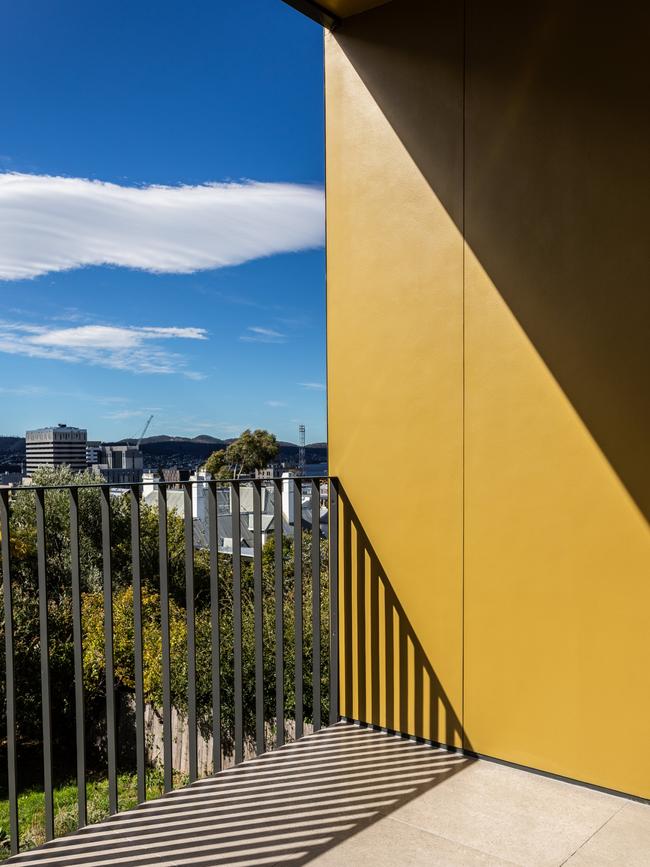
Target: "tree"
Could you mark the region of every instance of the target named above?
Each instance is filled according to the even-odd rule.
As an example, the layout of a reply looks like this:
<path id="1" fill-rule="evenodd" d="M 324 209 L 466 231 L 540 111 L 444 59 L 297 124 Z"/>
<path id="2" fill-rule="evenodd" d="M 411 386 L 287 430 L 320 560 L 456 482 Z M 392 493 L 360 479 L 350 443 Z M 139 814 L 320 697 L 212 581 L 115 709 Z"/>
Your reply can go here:
<path id="1" fill-rule="evenodd" d="M 225 448 L 211 453 L 204 466 L 205 471 L 210 473 L 214 479 L 228 477 L 230 474 L 230 468 L 227 466 L 225 457 L 226 453 Z"/>
<path id="2" fill-rule="evenodd" d="M 276 436 L 265 430 L 260 429 L 253 431 L 247 429 L 225 449 L 215 451 L 210 456 L 205 465 L 206 471 L 211 473 L 214 478 L 238 478 L 244 474 L 251 474 L 256 470 L 264 467 L 277 456 L 279 449 Z"/>
<path id="3" fill-rule="evenodd" d="M 45 492 L 45 530 L 51 690 L 53 698 L 52 719 L 56 778 L 65 779 L 73 774 L 75 721 L 72 625 L 69 491 L 55 486 L 94 483 L 97 478 L 63 468 L 38 470 L 33 479 L 36 485 L 52 486 Z M 17 729 L 21 767 L 28 765 L 27 752 L 40 749 L 41 731 L 40 661 L 35 491 L 23 490 L 10 492 L 11 511 L 10 530 L 14 620 L 14 650 L 17 708 Z M 87 749 L 87 765 L 90 771 L 104 768 L 106 675 L 104 649 L 101 501 L 99 486 L 91 485 L 78 491 Z M 130 497 L 111 496 L 111 574 L 113 594 L 115 685 L 123 694 L 132 692 L 134 683 L 133 604 L 131 554 Z M 162 699 L 159 549 L 159 515 L 157 509 L 140 502 L 140 531 L 145 691 L 146 700 L 159 707 Z M 171 509 L 167 516 L 168 560 L 173 704 L 182 714 L 187 714 L 187 662 L 185 546 L 183 517 Z M 211 637 L 210 550 L 196 548 L 194 556 L 198 720 L 204 734 L 210 729 L 212 676 Z M 218 554 L 222 736 L 226 752 L 231 751 L 234 720 L 234 644 L 232 555 Z M 243 713 L 247 737 L 255 731 L 255 604 L 253 563 L 245 558 L 241 564 Z M 264 702 L 265 718 L 272 721 L 275 713 L 275 551 L 272 537 L 262 549 Z M 283 578 L 285 713 L 289 720 L 295 713 L 294 568 L 292 539 L 284 536 L 282 550 Z M 305 720 L 311 717 L 311 536 L 304 532 L 302 551 Z M 323 709 L 326 705 L 328 612 L 327 543 L 321 539 L 321 620 Z M 4 607 L 0 592 L 0 732 L 6 727 L 5 708 Z"/>

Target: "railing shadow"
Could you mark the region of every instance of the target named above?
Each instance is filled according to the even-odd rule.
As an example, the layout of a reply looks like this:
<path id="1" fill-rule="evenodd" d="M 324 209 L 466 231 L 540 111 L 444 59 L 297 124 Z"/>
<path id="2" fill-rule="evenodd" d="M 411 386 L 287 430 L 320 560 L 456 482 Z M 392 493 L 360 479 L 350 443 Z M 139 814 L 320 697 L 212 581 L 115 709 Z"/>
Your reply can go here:
<path id="1" fill-rule="evenodd" d="M 36 865 L 94 865 L 104 867 L 115 864 L 170 865 L 305 864 L 370 826 L 465 768 L 473 759 L 364 728 L 342 723 L 202 781 L 73 834 L 50 842 L 40 848 L 9 859 L 9 864 Z"/>
<path id="2" fill-rule="evenodd" d="M 408 735 L 432 743 L 456 747 L 472 748 L 461 721 L 424 650 L 413 627 L 349 498 L 340 485 L 342 522 L 341 531 L 341 622 L 342 644 L 341 667 L 341 716 L 389 731 Z"/>
<path id="3" fill-rule="evenodd" d="M 339 566 L 341 650 L 341 709 L 347 718 L 354 716 L 362 725 L 343 722 L 169 794 L 10 859 L 9 864 L 37 865 L 188 864 L 306 864 L 453 776 L 474 760 L 455 749 L 467 743 L 460 720 L 436 675 L 360 521 L 339 482 Z M 440 749 L 440 739 L 453 749 Z M 435 748 L 414 741 L 431 741 Z M 394 736 L 397 731 L 413 738 Z"/>

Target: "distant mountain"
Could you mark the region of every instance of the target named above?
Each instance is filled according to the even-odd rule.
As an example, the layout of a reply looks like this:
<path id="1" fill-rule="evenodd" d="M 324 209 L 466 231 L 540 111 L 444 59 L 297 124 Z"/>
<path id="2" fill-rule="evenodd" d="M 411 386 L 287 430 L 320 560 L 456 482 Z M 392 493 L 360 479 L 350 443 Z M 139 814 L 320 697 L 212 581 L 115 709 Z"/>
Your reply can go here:
<path id="1" fill-rule="evenodd" d="M 142 440 L 142 444 L 153 444 L 169 442 L 176 443 L 208 443 L 217 446 L 227 444 L 232 440 L 221 440 L 209 435 L 200 435 L 192 438 L 166 435 L 158 435 L 154 436 L 146 437 Z M 117 444 L 129 444 L 138 442 L 136 438 L 127 438 L 117 442 Z"/>
<path id="2" fill-rule="evenodd" d="M 193 437 L 188 437 L 165 435 L 155 435 L 157 436 L 145 437 L 142 441 L 142 447 L 164 444 L 189 444 L 208 445 L 212 446 L 214 450 L 221 448 L 226 448 L 236 438 L 221 439 L 208 435 L 200 435 Z M 279 440 L 278 443 L 281 451 L 285 449 L 291 451 L 298 450 L 298 445 L 292 442 Z M 326 450 L 328 445 L 324 442 L 306 444 L 306 450 Z M 119 441 L 115 444 L 126 444 L 138 442 L 133 438 L 128 438 Z"/>
<path id="3" fill-rule="evenodd" d="M 193 437 L 182 437 L 167 435 L 162 435 L 147 437 L 142 441 L 141 449 L 145 457 L 145 466 L 149 468 L 170 467 L 194 468 L 204 462 L 213 451 L 227 447 L 234 439 L 221 439 L 204 434 Z M 25 459 L 25 439 L 21 437 L 0 436 L 0 465 L 4 466 L 13 465 Z M 311 464 L 325 463 L 327 459 L 327 443 L 313 443 L 306 445 L 305 451 L 306 463 Z M 299 446 L 287 441 L 279 441 L 279 461 L 290 464 L 297 463 Z M 118 444 L 135 444 L 138 440 L 131 438 L 119 440 Z"/>
<path id="4" fill-rule="evenodd" d="M 4 436 L 0 436 L 0 472 L 19 472 L 25 456 L 25 439 L 21 437 Z"/>
<path id="5" fill-rule="evenodd" d="M 143 440 L 141 449 L 145 456 L 145 465 L 151 467 L 194 467 L 206 460 L 213 451 L 227 447 L 234 439 L 221 440 L 208 435 L 201 435 L 193 438 L 165 436 L 148 437 Z M 325 463 L 327 459 L 327 445 L 323 443 L 307 444 L 305 451 L 306 463 L 311 464 Z M 297 444 L 285 441 L 279 441 L 279 461 L 291 464 L 297 462 L 299 448 Z"/>
<path id="6" fill-rule="evenodd" d="M 0 436 L 0 453 L 24 452 L 25 446 L 25 437 L 7 436 Z"/>

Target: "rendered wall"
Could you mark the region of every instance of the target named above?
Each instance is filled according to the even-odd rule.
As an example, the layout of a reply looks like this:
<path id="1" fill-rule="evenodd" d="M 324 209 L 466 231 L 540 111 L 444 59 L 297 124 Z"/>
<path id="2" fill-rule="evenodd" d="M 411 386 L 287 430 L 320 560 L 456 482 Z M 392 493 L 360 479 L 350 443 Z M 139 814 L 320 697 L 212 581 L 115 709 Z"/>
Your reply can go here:
<path id="1" fill-rule="evenodd" d="M 356 528 L 346 519 L 343 535 L 345 558 L 343 597 L 347 600 L 342 692 L 347 715 L 359 718 L 377 715 L 380 724 L 437 739 L 456 726 L 441 707 L 448 699 L 459 717 L 462 689 L 462 236 L 335 39 L 328 36 L 326 49 L 327 161 L 329 450 L 331 472 L 340 476 L 350 506 L 361 519 Z M 430 127 L 448 185 L 448 194 L 459 214 L 462 201 L 462 167 L 459 71 L 458 67 L 431 100 L 446 102 L 448 85 L 457 89 L 456 109 L 444 124 Z M 450 35 L 439 32 L 436 46 L 454 64 L 460 55 L 453 27 Z M 421 711 L 403 699 L 415 693 L 415 667 L 422 682 Z M 400 617 L 392 611 L 390 585 L 403 609 Z M 436 683 L 423 660 L 435 661 Z M 378 616 L 383 627 L 373 632 Z"/>
<path id="2" fill-rule="evenodd" d="M 460 742 L 478 752 L 650 798 L 650 582 L 648 404 L 647 124 L 644 118 L 643 22 L 638 4 L 617 5 L 615 16 L 586 3 L 496 4 L 397 0 L 349 20 L 326 38 L 329 440 L 331 473 L 340 477 L 347 503 L 342 524 L 342 713 L 445 742 Z"/>

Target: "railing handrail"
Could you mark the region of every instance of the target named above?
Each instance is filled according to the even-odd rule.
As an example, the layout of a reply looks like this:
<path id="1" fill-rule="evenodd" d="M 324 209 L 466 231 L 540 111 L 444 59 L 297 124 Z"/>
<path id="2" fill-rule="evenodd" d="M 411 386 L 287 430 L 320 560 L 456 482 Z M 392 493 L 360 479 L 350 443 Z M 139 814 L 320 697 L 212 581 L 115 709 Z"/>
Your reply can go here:
<path id="1" fill-rule="evenodd" d="M 278 476 L 258 478 L 248 477 L 221 479 L 189 479 L 172 481 L 168 480 L 148 479 L 137 482 L 132 481 L 124 482 L 105 482 L 72 483 L 49 485 L 32 484 L 24 485 L 0 485 L 0 489 L 11 492 L 20 491 L 83 489 L 116 488 L 125 488 L 148 486 L 175 486 L 193 484 L 204 484 L 213 483 L 224 486 L 235 483 L 243 484 L 248 483 L 295 482 L 328 481 L 337 481 L 338 477 L 327 474 L 318 475 L 286 476 Z"/>

